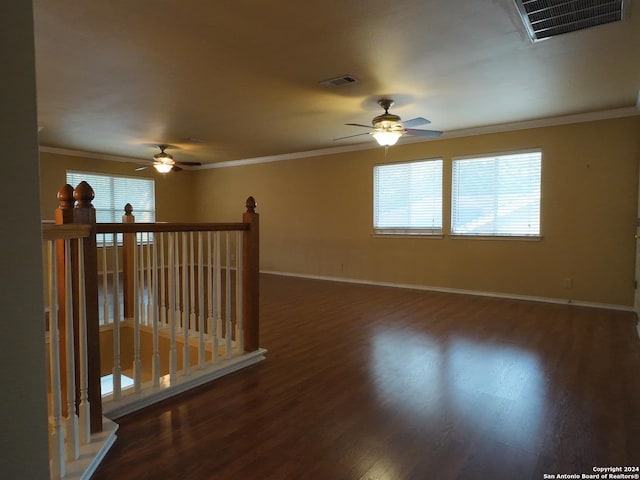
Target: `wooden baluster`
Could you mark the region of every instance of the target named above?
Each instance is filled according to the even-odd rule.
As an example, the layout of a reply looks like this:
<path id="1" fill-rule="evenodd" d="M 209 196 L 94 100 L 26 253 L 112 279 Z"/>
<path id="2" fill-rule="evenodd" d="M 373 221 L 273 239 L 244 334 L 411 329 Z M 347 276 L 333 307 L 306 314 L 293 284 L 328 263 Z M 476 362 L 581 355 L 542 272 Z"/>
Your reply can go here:
<path id="1" fill-rule="evenodd" d="M 165 281 L 165 249 L 164 245 L 165 237 L 165 233 L 158 233 L 159 237 L 159 245 L 160 251 L 159 255 L 160 261 L 160 271 L 159 275 L 160 281 L 160 323 L 163 328 L 167 326 L 167 321 Z"/>
<path id="2" fill-rule="evenodd" d="M 94 196 L 94 191 L 88 183 L 83 181 L 76 188 L 72 194 L 77 203 L 73 211 L 73 217 L 74 223 L 89 224 L 91 228 L 89 236 L 83 239 L 84 265 L 85 274 L 84 278 L 85 302 L 85 308 L 87 323 L 87 341 L 88 389 L 89 401 L 91 405 L 91 433 L 102 432 L 102 416 L 100 356 L 98 298 L 97 273 L 96 217 L 96 213 L 92 203 Z M 74 317 L 74 323 L 77 331 L 78 318 L 76 313 Z M 76 373 L 80 370 L 76 367 Z"/>
<path id="3" fill-rule="evenodd" d="M 211 349 L 212 355 L 211 362 L 216 364 L 217 358 L 217 337 L 214 313 L 214 301 L 215 297 L 214 290 L 215 286 L 213 282 L 213 272 L 215 267 L 214 263 L 212 239 L 212 233 L 210 230 L 207 234 L 207 304 L 208 311 L 207 324 L 208 332 L 211 344 Z"/>
<path id="4" fill-rule="evenodd" d="M 79 425 L 79 437 L 81 445 L 89 444 L 91 440 L 91 410 L 88 392 L 88 377 L 89 379 L 88 360 L 87 321 L 85 299 L 84 282 L 79 282 L 78 289 L 78 313 L 79 319 L 78 326 L 79 348 L 79 364 L 80 402 L 78 407 Z M 85 278 L 84 250 L 82 241 L 78 240 L 77 245 L 78 271 L 78 278 Z M 115 267 L 117 272 L 117 262 Z"/>
<path id="5" fill-rule="evenodd" d="M 243 314 L 244 339 L 244 349 L 247 353 L 259 349 L 259 215 L 255 211 L 257 204 L 253 197 L 249 197 L 246 202 L 247 211 L 243 215 L 243 223 L 249 224 L 249 230 L 243 232 Z"/>
<path id="6" fill-rule="evenodd" d="M 114 266 L 113 301 L 114 308 L 113 317 L 113 347 L 114 351 L 113 380 L 113 399 L 117 400 L 121 398 L 122 387 L 121 382 L 121 377 L 122 373 L 121 364 L 120 321 L 120 300 L 119 263 L 117 235 L 112 233 Z"/>
<path id="7" fill-rule="evenodd" d="M 197 240 L 198 250 L 198 262 L 197 266 L 198 270 L 198 313 L 199 347 L 198 368 L 200 369 L 204 368 L 206 357 L 205 330 L 205 296 L 204 273 L 203 245 L 204 241 L 204 236 L 203 232 L 198 232 Z"/>
<path id="8" fill-rule="evenodd" d="M 194 232 L 189 232 L 188 236 L 189 238 L 189 288 L 190 307 L 189 326 L 190 331 L 195 331 L 197 328 L 197 323 L 195 307 L 196 307 L 195 298 L 196 287 L 195 282 L 195 262 L 194 256 L 195 252 L 194 245 Z"/>
<path id="9" fill-rule="evenodd" d="M 102 268 L 102 300 L 102 310 L 103 316 L 100 323 L 103 325 L 109 324 L 109 313 L 108 290 L 108 282 L 107 259 L 107 251 L 106 234 L 102 234 L 101 248 Z"/>
<path id="10" fill-rule="evenodd" d="M 146 312 L 144 296 L 145 296 L 145 287 L 144 280 L 145 270 L 144 257 L 145 259 L 144 250 L 144 245 L 141 237 L 139 245 L 138 243 L 136 233 L 136 245 L 137 255 L 135 265 L 136 263 L 136 272 L 137 276 L 136 281 L 136 296 L 138 304 L 138 315 L 140 320 L 140 324 L 145 323 L 146 325 Z"/>
<path id="11" fill-rule="evenodd" d="M 133 318 L 134 304 L 136 300 L 134 285 L 135 266 L 133 261 L 134 257 L 134 251 L 136 244 L 136 233 L 124 233 L 123 238 L 123 290 L 124 318 Z M 127 203 L 124 208 L 125 214 L 122 218 L 122 223 L 135 223 L 135 217 L 132 213 L 133 209 L 130 203 Z"/>
<path id="12" fill-rule="evenodd" d="M 232 342 L 233 338 L 232 331 L 231 313 L 232 308 L 231 301 L 231 259 L 230 236 L 228 230 L 225 234 L 225 340 L 226 358 L 229 359 L 232 357 Z"/>
<path id="13" fill-rule="evenodd" d="M 221 285 L 222 281 L 221 260 L 221 232 L 217 231 L 215 233 L 215 268 L 214 273 L 216 288 L 216 309 L 214 317 L 216 323 L 215 327 L 216 337 L 214 338 L 215 342 L 215 351 L 217 356 L 217 354 L 219 347 L 218 343 L 220 338 L 222 338 L 222 296 Z"/>
<path id="14" fill-rule="evenodd" d="M 168 263 L 168 306 L 170 337 L 170 382 L 172 386 L 177 378 L 177 360 L 176 337 L 176 293 L 177 287 L 175 283 L 175 265 L 177 261 L 174 254 L 176 247 L 174 240 L 175 234 L 170 232 L 168 235 Z"/>
<path id="15" fill-rule="evenodd" d="M 134 380 L 134 391 L 137 393 L 141 392 L 142 388 L 140 350 L 140 330 L 142 303 L 141 296 L 141 285 L 139 285 L 140 278 L 143 274 L 139 268 L 139 261 L 140 263 L 143 256 L 139 254 L 137 247 L 133 249 L 134 254 L 133 261 L 135 272 L 133 276 L 134 288 L 135 295 L 133 323 L 134 329 L 134 358 L 133 362 Z"/>
<path id="16" fill-rule="evenodd" d="M 147 324 L 154 322 L 154 304 L 156 300 L 152 280 L 152 271 L 157 267 L 151 263 L 152 255 L 152 248 L 151 233 L 146 231 L 146 255 L 147 265 L 146 290 L 147 299 L 146 306 Z M 140 233 L 142 237 L 144 234 Z"/>
<path id="17" fill-rule="evenodd" d="M 79 456 L 79 444 L 78 440 L 79 432 L 78 420 L 75 407 L 76 394 L 75 371 L 75 354 L 74 341 L 75 337 L 74 333 L 73 316 L 74 318 L 73 306 L 71 252 L 71 242 L 68 238 L 64 240 L 65 247 L 64 249 L 67 254 L 64 260 L 65 276 L 65 328 L 67 333 L 64 345 L 67 353 L 66 360 L 66 376 L 67 380 L 66 387 L 67 414 L 65 424 L 65 433 L 66 457 L 67 461 L 75 461 Z"/>
<path id="18" fill-rule="evenodd" d="M 236 248 L 236 298 L 235 302 L 236 308 L 236 348 L 239 354 L 244 353 L 244 341 L 243 318 L 243 293 L 242 289 L 243 285 L 243 260 L 242 235 L 237 231 L 235 236 Z"/>
<path id="19" fill-rule="evenodd" d="M 59 343 L 60 339 L 57 321 L 50 321 L 50 342 L 49 359 L 52 405 L 52 431 L 50 441 L 50 454 L 52 477 L 63 478 L 66 472 L 65 463 L 64 435 L 62 429 L 62 395 L 60 371 L 60 352 Z M 59 312 L 58 302 L 56 257 L 52 242 L 48 242 L 49 299 L 51 319 L 56 319 Z"/>
<path id="20" fill-rule="evenodd" d="M 157 236 L 162 234 L 154 234 L 152 246 L 153 254 L 152 258 L 153 262 L 153 289 L 152 294 L 153 298 L 152 307 L 153 337 L 153 354 L 152 365 L 153 387 L 159 387 L 160 371 L 159 335 L 160 320 L 159 309 L 157 305 L 159 283 L 158 274 L 158 241 Z"/>
<path id="21" fill-rule="evenodd" d="M 183 343 L 183 375 L 190 375 L 190 356 L 189 333 L 189 303 L 188 280 L 188 241 L 187 232 L 182 232 L 182 259 L 183 263 L 182 278 L 182 295 Z"/>

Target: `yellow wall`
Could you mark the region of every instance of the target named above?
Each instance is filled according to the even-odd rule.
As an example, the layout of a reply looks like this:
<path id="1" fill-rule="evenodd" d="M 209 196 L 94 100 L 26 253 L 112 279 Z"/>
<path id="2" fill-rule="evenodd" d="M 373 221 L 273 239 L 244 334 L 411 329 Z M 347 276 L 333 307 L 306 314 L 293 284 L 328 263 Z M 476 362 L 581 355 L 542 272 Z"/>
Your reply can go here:
<path id="1" fill-rule="evenodd" d="M 66 182 L 66 170 L 72 170 L 131 176 L 136 176 L 155 179 L 156 201 L 156 221 L 190 222 L 195 220 L 195 213 L 192 206 L 193 198 L 193 177 L 197 172 L 184 171 L 165 175 L 160 174 L 151 169 L 147 169 L 140 172 L 135 171 L 136 165 L 128 163 L 41 152 L 40 157 L 41 192 L 41 219 L 50 220 L 54 219 L 54 210 L 58 207 L 57 192 Z M 133 205 L 135 214 L 135 198 L 128 201 Z"/>
<path id="2" fill-rule="evenodd" d="M 633 305 L 636 206 L 640 149 L 640 116 L 626 118 L 393 146 L 386 155 L 382 148 L 260 164 L 203 170 L 163 176 L 152 171 L 135 172 L 132 164 L 45 153 L 41 154 L 41 202 L 43 219 L 53 219 L 57 190 L 64 184 L 66 169 L 156 178 L 157 221 L 240 221 L 246 196 L 255 195 L 261 217 L 261 270 L 431 287 L 559 299 L 625 306 Z M 444 230 L 449 231 L 451 159 L 458 156 L 515 151 L 539 147 L 543 150 L 542 221 L 543 239 L 538 241 L 436 238 L 377 238 L 372 235 L 373 166 L 378 163 L 440 157 L 444 159 Z M 565 279 L 572 280 L 572 288 L 565 288 Z"/>
<path id="3" fill-rule="evenodd" d="M 638 167 L 640 156 L 640 116 L 626 118 L 393 146 L 386 157 L 382 148 L 301 159 L 200 171 L 194 178 L 198 221 L 239 221 L 246 196 L 255 195 L 261 217 L 261 269 L 265 270 L 383 282 L 561 299 L 626 306 L 633 305 L 633 293 Z M 537 241 L 461 239 L 397 238 L 377 238 L 372 236 L 373 165 L 387 162 L 440 157 L 444 159 L 445 233 L 449 228 L 451 157 L 514 151 L 541 147 L 543 152 L 542 217 L 543 240 Z M 572 289 L 565 288 L 564 281 L 572 278 Z"/>

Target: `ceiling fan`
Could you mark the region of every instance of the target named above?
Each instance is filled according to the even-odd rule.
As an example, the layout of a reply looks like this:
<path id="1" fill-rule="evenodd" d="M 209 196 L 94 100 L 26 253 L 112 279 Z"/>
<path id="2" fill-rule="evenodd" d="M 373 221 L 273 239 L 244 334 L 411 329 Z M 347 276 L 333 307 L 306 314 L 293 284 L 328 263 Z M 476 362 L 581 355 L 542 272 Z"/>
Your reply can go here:
<path id="1" fill-rule="evenodd" d="M 348 123 L 345 125 L 363 127 L 369 129 L 374 128 L 369 132 L 334 139 L 339 140 L 364 135 L 372 135 L 376 140 L 380 146 L 388 147 L 394 145 L 402 135 L 420 136 L 430 138 L 438 138 L 442 133 L 441 131 L 420 129 L 412 128 L 421 125 L 426 125 L 432 122 L 424 118 L 418 117 L 403 122 L 399 116 L 387 112 L 394 102 L 390 99 L 379 99 L 378 104 L 386 111 L 372 119 L 372 126 L 354 123 Z"/>
<path id="2" fill-rule="evenodd" d="M 176 161 L 171 154 L 165 152 L 165 149 L 170 148 L 170 146 L 165 144 L 158 145 L 160 152 L 153 156 L 154 160 L 152 165 L 159 173 L 167 173 L 171 171 L 181 171 L 180 166 L 200 166 L 201 162 L 184 162 Z M 140 171 L 149 167 L 149 166 L 137 167 L 135 171 Z"/>

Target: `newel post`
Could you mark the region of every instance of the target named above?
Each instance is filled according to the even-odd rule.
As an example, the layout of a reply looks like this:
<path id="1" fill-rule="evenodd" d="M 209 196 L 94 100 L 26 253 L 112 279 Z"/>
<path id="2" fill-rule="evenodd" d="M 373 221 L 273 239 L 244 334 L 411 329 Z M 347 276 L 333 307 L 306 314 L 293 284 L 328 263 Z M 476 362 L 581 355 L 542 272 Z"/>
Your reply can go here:
<path id="1" fill-rule="evenodd" d="M 99 327 L 97 258 L 96 227 L 96 212 L 92 204 L 95 194 L 88 182 L 83 181 L 76 188 L 73 194 L 76 204 L 73 210 L 73 222 L 81 224 L 89 224 L 91 228 L 89 236 L 83 239 L 85 278 L 85 301 L 87 326 L 86 330 L 87 336 L 88 390 L 89 401 L 91 406 L 90 413 L 91 433 L 102 431 L 102 405 L 100 379 L 100 350 Z"/>
<path id="2" fill-rule="evenodd" d="M 136 245 L 136 233 L 123 233 L 123 288 L 124 318 L 132 318 L 134 315 L 135 295 L 134 282 L 134 277 L 136 273 L 134 261 L 134 257 Z M 125 213 L 122 217 L 122 223 L 135 223 L 135 216 L 132 214 L 133 208 L 131 204 L 127 203 L 124 208 Z"/>
<path id="3" fill-rule="evenodd" d="M 246 211 L 243 215 L 243 223 L 248 224 L 250 229 L 243 231 L 243 300 L 244 350 L 247 352 L 258 350 L 259 346 L 259 215 L 255 211 L 257 204 L 254 198 L 250 196 L 246 201 Z"/>
<path id="4" fill-rule="evenodd" d="M 65 261 L 66 255 L 70 255 L 75 264 L 74 252 L 66 252 L 65 247 L 65 242 L 59 239 L 56 243 L 56 260 L 57 282 L 58 324 L 59 340 L 61 345 L 65 344 L 67 335 L 66 326 L 66 300 Z M 74 190 L 71 185 L 66 184 L 59 191 L 57 195 L 59 206 L 55 211 L 55 223 L 60 225 L 73 223 L 73 210 L 75 202 L 73 196 Z M 61 392 L 61 397 L 64 415 L 68 415 L 66 409 L 67 403 L 67 381 L 65 368 L 61 368 L 60 372 Z M 72 275 L 72 293 L 75 305 L 77 305 L 77 286 L 78 282 L 77 275 Z M 60 358 L 60 365 L 67 365 L 67 352 L 65 348 L 61 348 L 59 356 Z M 74 337 L 75 351 L 77 351 L 77 341 Z M 57 320 L 50 315 L 49 322 Z M 77 371 L 78 363 L 79 362 L 75 361 Z M 74 329 L 76 327 L 74 318 Z M 76 268 L 72 271 L 77 272 Z"/>

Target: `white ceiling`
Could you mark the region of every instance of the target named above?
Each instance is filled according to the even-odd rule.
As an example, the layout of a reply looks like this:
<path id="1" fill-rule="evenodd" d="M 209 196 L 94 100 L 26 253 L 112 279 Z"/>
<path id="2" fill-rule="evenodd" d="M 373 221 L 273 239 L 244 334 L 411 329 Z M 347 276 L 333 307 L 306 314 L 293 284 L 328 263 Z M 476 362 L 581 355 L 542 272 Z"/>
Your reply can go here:
<path id="1" fill-rule="evenodd" d="M 151 159 L 157 143 L 169 143 L 180 148 L 171 152 L 177 160 L 211 163 L 302 152 L 372 141 L 369 135 L 338 141 L 332 139 L 367 131 L 344 123 L 368 123 L 381 111 L 376 102 L 380 97 L 392 97 L 396 102 L 391 111 L 405 119 L 421 116 L 432 120 L 431 128 L 448 132 L 476 127 L 637 106 L 640 79 L 640 5 L 623 21 L 534 43 L 529 40 L 512 0 L 381 0 L 355 1 L 333 0 L 273 0 L 265 3 L 253 0 L 154 0 L 66 1 L 34 0 L 38 109 L 41 145 L 139 159 Z M 360 82 L 340 87 L 323 87 L 317 82 L 346 74 L 354 75 Z"/>

